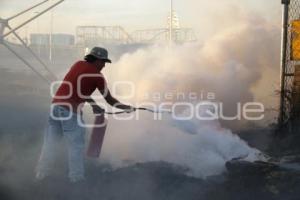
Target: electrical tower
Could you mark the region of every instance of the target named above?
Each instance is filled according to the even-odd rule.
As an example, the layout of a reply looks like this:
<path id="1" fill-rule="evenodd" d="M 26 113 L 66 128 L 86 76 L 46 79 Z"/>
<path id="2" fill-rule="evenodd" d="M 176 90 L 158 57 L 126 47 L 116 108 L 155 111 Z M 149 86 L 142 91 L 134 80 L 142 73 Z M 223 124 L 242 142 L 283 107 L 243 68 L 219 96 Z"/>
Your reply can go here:
<path id="1" fill-rule="evenodd" d="M 34 72 L 42 79 L 50 84 L 52 80 L 53 81 L 57 80 L 57 79 L 55 75 L 49 68 L 43 60 L 30 48 L 24 40 L 20 37 L 16 31 L 23 27 L 40 16 L 52 9 L 63 2 L 65 0 L 59 0 L 57 1 L 40 12 L 36 13 L 36 15 L 27 20 L 26 20 L 22 23 L 14 28 L 12 28 L 9 24 L 10 21 L 44 4 L 48 2 L 50 0 L 45 0 L 32 6 L 8 18 L 4 19 L 0 17 L 0 44 L 4 46 L 5 47 L 28 67 Z M 19 41 L 26 50 L 42 65 L 47 72 L 49 77 L 44 76 L 41 72 L 34 67 L 21 55 L 12 47 L 11 43 L 5 40 L 5 36 L 6 37 L 10 35 L 14 35 Z"/>

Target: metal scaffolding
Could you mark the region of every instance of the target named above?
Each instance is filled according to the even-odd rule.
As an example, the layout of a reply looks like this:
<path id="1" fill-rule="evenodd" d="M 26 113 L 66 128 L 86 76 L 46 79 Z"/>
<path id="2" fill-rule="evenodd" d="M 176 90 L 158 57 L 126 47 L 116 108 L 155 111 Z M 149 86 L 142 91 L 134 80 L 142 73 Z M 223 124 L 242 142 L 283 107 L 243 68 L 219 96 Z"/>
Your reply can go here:
<path id="1" fill-rule="evenodd" d="M 97 44 L 125 44 L 140 43 L 144 43 L 149 44 L 162 41 L 168 41 L 170 33 L 168 28 L 149 29 L 141 30 L 137 30 L 130 34 L 125 31 L 121 26 L 78 26 L 76 29 L 76 40 L 77 45 L 82 46 L 88 47 Z M 193 29 L 187 28 L 172 28 L 172 41 L 176 43 L 180 43 L 191 42 L 196 41 L 196 36 Z"/>
<path id="2" fill-rule="evenodd" d="M 151 43 L 160 42 L 158 41 L 164 42 L 170 40 L 170 33 L 168 28 L 162 28 L 160 29 L 153 29 L 137 30 L 132 33 L 132 38 L 133 38 L 135 42 L 142 43 Z M 193 29 L 187 28 L 172 28 L 172 38 L 171 42 L 179 43 L 192 42 L 197 40 L 194 32 Z"/>
<path id="3" fill-rule="evenodd" d="M 192 28 L 183 28 L 180 26 L 179 19 L 176 13 L 173 9 L 173 1 L 171 0 L 170 5 L 170 11 L 169 15 L 167 19 L 167 27 L 165 28 L 147 29 L 134 31 L 131 35 L 134 41 L 138 43 L 147 43 L 166 42 L 170 44 L 174 43 L 178 44 L 183 43 L 197 41 L 196 36 Z"/>
<path id="4" fill-rule="evenodd" d="M 46 64 L 26 43 L 18 34 L 16 31 L 23 27 L 27 24 L 44 14 L 58 5 L 60 4 L 65 0 L 59 0 L 54 3 L 32 17 L 14 28 L 12 28 L 9 24 L 10 21 L 32 10 L 33 9 L 38 7 L 48 2 L 49 2 L 49 0 L 45 0 L 32 6 L 8 18 L 4 19 L 0 17 L 0 44 L 4 46 L 5 47 L 35 73 L 42 79 L 50 84 L 52 80 L 53 81 L 57 80 L 56 76 L 55 75 L 49 68 Z M 5 37 L 9 36 L 10 34 L 14 35 L 19 41 L 26 50 L 42 65 L 47 72 L 49 77 L 47 77 L 34 67 L 21 55 L 15 50 L 14 49 L 9 42 L 5 40 Z M 8 29 L 7 33 L 5 30 Z"/>
<path id="5" fill-rule="evenodd" d="M 197 40 L 196 35 L 192 28 L 184 28 L 180 27 L 179 19 L 173 7 L 173 0 L 170 0 L 170 9 L 169 14 L 167 18 L 167 26 L 164 28 L 159 28 L 149 29 L 137 30 L 130 34 L 124 30 L 121 26 L 78 26 L 76 29 L 76 34 L 77 44 L 80 46 L 90 47 L 96 44 L 110 43 L 115 44 L 124 44 L 141 43 L 145 44 L 160 43 L 176 43 L 178 44 L 188 42 L 193 42 Z"/>
<path id="6" fill-rule="evenodd" d="M 80 26 L 76 27 L 76 43 L 79 45 L 85 46 L 85 47 L 89 46 L 93 46 L 97 44 L 109 43 L 122 44 L 128 44 L 133 42 L 133 40 L 129 34 L 120 26 Z"/>

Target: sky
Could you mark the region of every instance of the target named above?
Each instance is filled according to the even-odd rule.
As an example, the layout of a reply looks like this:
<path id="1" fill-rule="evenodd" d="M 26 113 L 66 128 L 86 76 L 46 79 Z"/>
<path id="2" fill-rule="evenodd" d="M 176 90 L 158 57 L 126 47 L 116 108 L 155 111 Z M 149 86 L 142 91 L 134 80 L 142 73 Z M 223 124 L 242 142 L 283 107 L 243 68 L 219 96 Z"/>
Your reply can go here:
<path id="1" fill-rule="evenodd" d="M 127 1 L 117 0 L 84 0 L 84 4 L 82 0 L 66 0 L 53 9 L 53 33 L 68 33 L 75 34 L 76 26 L 81 25 L 119 25 L 125 28 L 129 33 L 139 29 L 162 28 L 166 27 L 170 4 L 170 0 L 131 0 Z M 186 27 L 193 28 L 198 38 L 204 40 L 213 34 L 226 27 L 232 26 L 240 20 L 240 13 L 247 15 L 258 15 L 269 21 L 280 26 L 281 20 L 281 4 L 279 0 L 224 0 L 220 1 L 188 0 L 174 0 L 174 9 L 178 15 L 181 27 Z M 33 5 L 43 0 L 0 0 L 0 17 L 6 18 Z M 40 32 L 45 33 L 50 31 L 50 13 L 47 13 L 18 31 L 20 34 L 27 35 L 33 32 Z M 11 21 L 11 25 L 16 25 L 29 18 L 53 2 L 58 2 L 54 0 L 49 0 L 45 5 L 31 11 L 27 14 L 21 16 L 16 19 Z"/>

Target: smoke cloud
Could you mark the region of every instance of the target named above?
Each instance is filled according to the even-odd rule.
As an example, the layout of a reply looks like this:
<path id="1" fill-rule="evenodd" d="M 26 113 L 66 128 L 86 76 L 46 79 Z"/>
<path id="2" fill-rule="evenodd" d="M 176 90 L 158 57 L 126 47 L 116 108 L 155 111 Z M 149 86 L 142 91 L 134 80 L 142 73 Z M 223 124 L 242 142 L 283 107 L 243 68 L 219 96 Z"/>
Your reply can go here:
<path id="1" fill-rule="evenodd" d="M 163 94 L 170 92 L 174 94 L 179 93 L 183 93 L 188 94 L 194 92 L 198 94 L 198 100 L 207 100 L 207 93 L 211 92 L 215 94 L 216 101 L 222 102 L 225 106 L 224 112 L 229 116 L 234 116 L 237 111 L 237 102 L 243 103 L 256 100 L 256 95 L 264 93 L 265 99 L 275 91 L 274 86 L 277 82 L 279 68 L 278 64 L 279 60 L 280 32 L 278 27 L 258 17 L 254 17 L 250 16 L 240 23 L 217 34 L 203 43 L 193 43 L 176 46 L 169 48 L 158 45 L 138 50 L 134 53 L 126 54 L 116 63 L 112 65 L 109 72 L 112 82 L 128 80 L 134 83 L 136 95 L 134 100 L 140 102 L 153 99 L 145 99 L 145 93 L 150 94 L 158 93 Z M 262 87 L 258 87 L 261 80 L 267 79 L 269 83 Z M 264 106 L 276 106 L 274 99 Z M 122 87 L 120 93 L 124 95 L 127 93 L 125 85 L 122 91 Z M 277 76 L 269 77 L 270 71 Z M 183 99 L 173 98 L 175 102 Z"/>
<path id="2" fill-rule="evenodd" d="M 230 115 L 236 114 L 236 106 L 238 102 L 255 101 L 259 95 L 262 99 L 274 90 L 273 85 L 277 80 L 279 68 L 278 64 L 280 40 L 280 30 L 277 26 L 257 16 L 244 15 L 233 25 L 217 31 L 217 33 L 204 42 L 176 45 L 170 48 L 160 44 L 140 49 L 132 53 L 125 54 L 116 62 L 106 69 L 106 75 L 110 84 L 119 81 L 132 81 L 136 88 L 136 97 L 126 100 L 135 105 L 148 101 L 160 103 L 163 99 L 156 101 L 152 98 L 145 98 L 145 94 L 183 93 L 187 94 L 193 92 L 200 98 L 195 101 L 207 100 L 207 92 L 215 93 L 216 101 L 224 102 L 225 114 Z M 141 113 L 140 120 L 131 120 L 123 121 L 110 118 L 100 162 L 107 162 L 116 168 L 140 162 L 163 161 L 186 167 L 188 175 L 204 178 L 211 175 L 219 174 L 225 171 L 225 162 L 235 157 L 244 156 L 249 160 L 265 159 L 259 151 L 250 147 L 229 129 L 223 126 L 231 127 L 230 125 L 216 121 L 201 121 L 197 119 L 186 121 L 175 121 L 167 115 L 163 115 L 163 120 L 153 120 L 152 113 Z M 13 166 L 17 173 L 9 178 L 13 185 L 18 182 L 25 175 L 33 177 L 33 166 L 37 159 L 41 144 L 42 132 L 41 128 L 37 129 L 33 125 L 32 134 L 24 133 L 25 139 L 20 137 L 21 142 L 13 142 L 2 139 L 0 163 L 9 163 L 8 167 Z M 27 122 L 40 117 L 35 115 L 31 119 L 26 111 L 24 118 L 28 121 L 22 121 L 22 125 L 29 127 Z M 129 90 L 125 87 L 118 90 L 120 100 Z M 8 118 L 4 113 L 2 118 L 10 120 L 21 114 L 16 111 Z M 46 109 L 44 108 L 33 112 L 40 113 L 46 118 Z M 30 137 L 39 137 L 40 140 L 36 141 L 32 144 Z M 26 143 L 28 150 L 24 153 L 22 144 Z M 183 101 L 177 98 L 172 98 L 172 102 Z M 16 149 L 9 148 L 9 144 L 14 144 Z M 18 104 L 22 105 L 21 103 L 24 98 L 19 98 Z M 234 17 L 239 19 L 240 12 Z M 42 102 L 50 101 L 42 98 Z M 23 156 L 26 160 L 18 160 Z M 16 158 L 16 152 L 21 152 Z M 14 138 L 19 137 L 17 132 Z M 15 158 L 7 161 L 6 158 Z M 29 101 L 35 106 L 35 102 Z M 62 71 L 66 71 L 65 67 Z M 274 105 L 273 101 L 270 105 Z"/>
<path id="3" fill-rule="evenodd" d="M 128 101 L 140 103 L 145 102 L 145 93 L 157 93 L 164 94 L 169 92 L 178 93 L 198 93 L 199 101 L 207 99 L 201 94 L 212 91 L 216 96 L 216 101 L 222 102 L 225 106 L 224 114 L 231 116 L 235 114 L 237 103 L 243 103 L 256 100 L 256 94 L 263 90 L 266 96 L 273 93 L 274 88 L 272 84 L 276 83 L 277 76 L 268 77 L 269 72 L 275 75 L 278 71 L 279 45 L 280 32 L 278 27 L 258 17 L 244 16 L 243 21 L 217 34 L 203 43 L 194 43 L 174 46 L 170 48 L 160 45 L 151 46 L 123 56 L 119 61 L 114 64 L 107 73 L 111 82 L 130 80 L 135 84 L 136 97 Z M 102 158 L 117 167 L 123 166 L 129 163 L 144 162 L 161 160 L 187 167 L 191 176 L 204 177 L 221 173 L 225 170 L 224 163 L 234 157 L 245 156 L 250 160 L 263 159 L 258 150 L 251 148 L 228 129 L 224 128 L 218 121 L 207 122 L 194 119 L 190 121 L 178 122 L 166 117 L 161 121 L 153 121 L 152 117 L 147 114 L 143 114 L 138 121 L 115 121 L 111 118 Z M 270 84 L 260 88 L 260 81 L 266 77 Z M 129 91 L 125 86 L 119 92 L 121 97 Z M 183 99 L 172 98 L 172 102 L 179 102 Z M 273 106 L 275 102 L 271 102 L 264 107 Z M 232 125 L 223 122 L 228 128 Z M 161 98 L 158 103 L 164 102 Z M 241 123 L 235 120 L 235 124 Z"/>
<path id="4" fill-rule="evenodd" d="M 117 121 L 109 119 L 110 122 L 104 144 L 101 161 L 109 163 L 116 168 L 142 162 L 163 161 L 177 165 L 186 168 L 186 173 L 191 176 L 203 178 L 208 176 L 222 174 L 225 170 L 225 163 L 230 160 L 237 157 L 243 157 L 247 160 L 251 161 L 258 160 L 267 160 L 258 150 L 250 147 L 236 135 L 233 134 L 229 129 L 225 129 L 216 121 L 201 121 L 195 118 L 187 121 L 181 121 L 175 120 L 168 115 L 164 116 L 164 120 L 158 121 L 153 121 L 150 114 L 143 114 L 140 120 L 136 121 Z M 182 116 L 189 115 L 183 111 Z"/>

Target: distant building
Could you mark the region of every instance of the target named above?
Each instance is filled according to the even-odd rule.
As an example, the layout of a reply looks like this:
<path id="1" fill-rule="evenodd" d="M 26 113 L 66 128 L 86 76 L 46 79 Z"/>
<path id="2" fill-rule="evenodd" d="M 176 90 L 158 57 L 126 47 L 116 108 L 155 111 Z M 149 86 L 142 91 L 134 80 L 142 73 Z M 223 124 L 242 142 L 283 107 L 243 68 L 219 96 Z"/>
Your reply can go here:
<path id="1" fill-rule="evenodd" d="M 55 46 L 71 46 L 75 44 L 75 39 L 74 35 L 68 34 L 52 34 L 52 45 Z M 30 45 L 47 46 L 50 44 L 50 34 L 30 34 Z"/>

